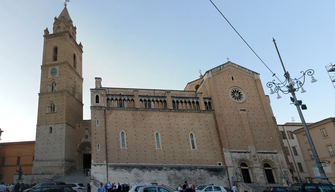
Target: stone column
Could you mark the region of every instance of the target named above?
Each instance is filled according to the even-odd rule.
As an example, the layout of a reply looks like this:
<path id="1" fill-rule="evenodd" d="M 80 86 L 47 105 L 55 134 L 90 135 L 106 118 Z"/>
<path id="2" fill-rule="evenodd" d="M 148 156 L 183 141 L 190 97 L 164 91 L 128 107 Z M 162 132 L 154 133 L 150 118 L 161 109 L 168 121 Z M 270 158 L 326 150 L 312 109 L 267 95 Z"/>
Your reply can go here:
<path id="1" fill-rule="evenodd" d="M 199 92 L 199 94 L 198 92 L 196 96 L 199 97 L 199 104 L 200 110 L 205 110 L 206 109 L 205 106 L 203 97 L 203 93 L 201 92 Z"/>
<path id="2" fill-rule="evenodd" d="M 134 90 L 134 98 L 135 108 L 140 108 L 140 103 L 138 93 L 139 91 L 138 90 Z"/>
<path id="3" fill-rule="evenodd" d="M 167 106 L 167 109 L 172 109 L 172 103 L 171 92 L 170 91 L 166 91 L 165 93 Z"/>

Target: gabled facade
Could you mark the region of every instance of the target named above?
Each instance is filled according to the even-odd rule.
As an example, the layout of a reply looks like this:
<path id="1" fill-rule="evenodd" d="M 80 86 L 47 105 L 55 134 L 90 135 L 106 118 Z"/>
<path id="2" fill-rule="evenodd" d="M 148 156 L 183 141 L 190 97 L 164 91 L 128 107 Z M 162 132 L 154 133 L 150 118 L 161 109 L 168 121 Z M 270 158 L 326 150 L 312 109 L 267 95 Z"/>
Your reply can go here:
<path id="1" fill-rule="evenodd" d="M 283 148 L 275 120 L 273 116 L 268 97 L 264 93 L 258 74 L 231 62 L 228 62 L 208 71 L 198 79 L 188 83 L 184 91 L 171 90 L 137 89 L 102 87 L 102 78 L 96 78 L 96 87 L 91 90 L 91 95 L 92 141 L 92 173 L 98 181 L 120 180 L 131 179 L 138 174 L 146 174 L 142 182 L 152 182 L 157 176 L 165 173 L 163 167 L 167 167 L 169 173 L 174 175 L 175 180 L 169 180 L 168 174 L 156 182 L 168 183 L 175 186 L 186 175 L 195 175 L 195 183 L 220 183 L 227 186 L 228 182 L 241 181 L 248 183 L 282 183 L 291 181 L 290 173 L 283 152 Z M 214 170 L 221 174 L 214 179 L 210 170 Z M 105 137 L 105 141 L 100 140 Z M 115 174 L 119 178 L 114 178 Z"/>

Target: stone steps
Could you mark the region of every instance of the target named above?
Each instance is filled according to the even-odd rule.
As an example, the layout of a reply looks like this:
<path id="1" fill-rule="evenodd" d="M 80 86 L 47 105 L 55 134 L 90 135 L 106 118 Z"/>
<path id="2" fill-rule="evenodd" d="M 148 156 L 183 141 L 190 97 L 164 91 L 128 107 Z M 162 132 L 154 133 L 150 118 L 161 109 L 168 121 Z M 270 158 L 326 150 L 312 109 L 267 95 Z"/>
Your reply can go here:
<path id="1" fill-rule="evenodd" d="M 60 176 L 55 179 L 55 181 L 71 182 L 76 183 L 83 183 L 86 187 L 87 183 L 90 183 L 90 176 L 86 176 L 83 169 L 76 169 L 78 170 L 73 170 L 64 176 Z"/>

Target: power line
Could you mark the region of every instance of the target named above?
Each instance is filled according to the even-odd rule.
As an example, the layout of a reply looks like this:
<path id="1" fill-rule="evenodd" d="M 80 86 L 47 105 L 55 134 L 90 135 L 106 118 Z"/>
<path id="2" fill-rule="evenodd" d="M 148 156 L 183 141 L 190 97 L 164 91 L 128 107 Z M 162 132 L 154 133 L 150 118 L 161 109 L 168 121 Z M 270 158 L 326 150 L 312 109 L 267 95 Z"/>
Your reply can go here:
<path id="1" fill-rule="evenodd" d="M 266 67 L 272 74 L 273 78 L 275 76 L 281 83 L 281 81 L 276 75 L 265 63 L 260 57 L 252 48 L 240 34 L 229 21 L 223 14 L 219 9 L 213 2 L 212 0 L 210 0 L 210 1 L 217 10 L 227 22 L 233 29 L 244 42 L 249 48 L 257 57 Z"/>

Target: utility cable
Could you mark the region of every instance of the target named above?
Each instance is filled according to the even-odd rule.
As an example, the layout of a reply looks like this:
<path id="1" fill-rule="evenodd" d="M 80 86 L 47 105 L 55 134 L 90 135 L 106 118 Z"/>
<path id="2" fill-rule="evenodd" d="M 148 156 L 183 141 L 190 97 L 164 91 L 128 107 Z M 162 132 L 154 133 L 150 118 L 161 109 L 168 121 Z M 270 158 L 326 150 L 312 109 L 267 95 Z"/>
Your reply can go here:
<path id="1" fill-rule="evenodd" d="M 249 48 L 258 58 L 266 67 L 272 74 L 273 78 L 274 76 L 279 80 L 282 84 L 282 82 L 276 75 L 265 63 L 259 56 L 246 41 L 234 27 L 224 15 L 219 9 L 213 2 L 212 0 L 210 0 L 210 1 L 217 10 L 221 15 L 228 23 L 238 35 L 244 42 Z"/>

